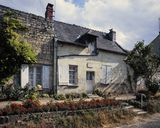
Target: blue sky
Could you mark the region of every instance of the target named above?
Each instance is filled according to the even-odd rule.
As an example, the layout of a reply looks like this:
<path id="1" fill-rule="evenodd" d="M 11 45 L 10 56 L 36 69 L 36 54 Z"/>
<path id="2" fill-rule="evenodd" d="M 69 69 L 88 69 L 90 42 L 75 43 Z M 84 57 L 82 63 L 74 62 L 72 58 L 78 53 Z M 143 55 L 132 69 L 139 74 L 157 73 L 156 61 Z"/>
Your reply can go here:
<path id="1" fill-rule="evenodd" d="M 80 6 L 83 6 L 85 2 L 85 0 L 73 0 L 74 3 Z"/>
<path id="2" fill-rule="evenodd" d="M 112 27 L 116 31 L 117 37 L 117 42 L 123 47 L 129 50 L 133 48 L 136 42 L 139 41 L 144 40 L 146 44 L 152 41 L 159 33 L 159 28 L 158 19 L 160 16 L 160 0 L 0 0 L 0 5 L 4 5 L 15 9 L 20 10 L 38 15 L 45 17 L 44 16 L 45 10 L 47 3 L 51 3 L 55 5 L 55 19 L 63 22 L 80 25 L 86 27 L 94 29 L 101 31 L 108 32 Z"/>

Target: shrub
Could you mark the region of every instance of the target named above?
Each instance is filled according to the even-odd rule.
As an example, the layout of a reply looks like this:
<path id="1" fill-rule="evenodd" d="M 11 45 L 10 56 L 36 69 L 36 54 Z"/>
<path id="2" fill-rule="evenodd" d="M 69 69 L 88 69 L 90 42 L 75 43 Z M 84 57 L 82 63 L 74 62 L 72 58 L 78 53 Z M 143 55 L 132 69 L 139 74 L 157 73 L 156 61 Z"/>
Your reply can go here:
<path id="1" fill-rule="evenodd" d="M 55 100 L 65 100 L 66 99 L 64 95 L 63 94 L 59 94 L 59 95 L 56 94 L 53 96 Z"/>
<path id="2" fill-rule="evenodd" d="M 37 99 L 39 96 L 39 92 L 35 90 L 37 89 L 33 88 L 29 90 L 28 91 L 28 92 L 25 96 L 26 99 L 37 100 Z"/>
<path id="3" fill-rule="evenodd" d="M 23 106 L 26 108 L 36 108 L 40 107 L 40 103 L 39 100 L 34 100 L 28 99 L 23 102 Z"/>
<path id="4" fill-rule="evenodd" d="M 153 113 L 160 112 L 160 101 L 158 100 L 149 100 L 148 104 L 147 104 L 146 108 L 148 112 Z"/>
<path id="5" fill-rule="evenodd" d="M 101 90 L 97 89 L 95 89 L 93 93 L 93 94 L 97 94 L 98 96 L 103 97 L 103 92 Z"/>
<path id="6" fill-rule="evenodd" d="M 12 103 L 10 106 L 13 113 L 11 114 L 22 114 L 26 113 L 26 108 L 24 108 L 24 106 L 22 104 Z"/>
<path id="7" fill-rule="evenodd" d="M 159 90 L 160 86 L 159 82 L 155 81 L 151 82 L 148 86 L 148 89 L 154 96 L 158 90 Z"/>
<path id="8" fill-rule="evenodd" d="M 81 94 L 81 97 L 84 98 L 88 98 L 87 92 L 86 94 L 85 92 Z"/>
<path id="9" fill-rule="evenodd" d="M 3 94 L 7 96 L 5 97 L 9 100 L 11 98 L 11 94 L 14 88 L 13 86 L 15 85 L 11 84 L 8 84 L 10 85 L 5 85 L 3 89 Z"/>
<path id="10" fill-rule="evenodd" d="M 41 95 L 41 97 L 48 98 L 50 97 L 49 94 L 47 94 L 45 93 Z"/>
<path id="11" fill-rule="evenodd" d="M 5 97 L 9 100 L 20 100 L 24 98 L 26 94 L 27 95 L 28 95 L 29 89 L 28 85 L 27 85 L 23 88 L 22 89 L 19 85 L 9 84 L 10 85 L 6 85 L 3 89 L 3 92 L 2 92 L 4 99 Z"/>

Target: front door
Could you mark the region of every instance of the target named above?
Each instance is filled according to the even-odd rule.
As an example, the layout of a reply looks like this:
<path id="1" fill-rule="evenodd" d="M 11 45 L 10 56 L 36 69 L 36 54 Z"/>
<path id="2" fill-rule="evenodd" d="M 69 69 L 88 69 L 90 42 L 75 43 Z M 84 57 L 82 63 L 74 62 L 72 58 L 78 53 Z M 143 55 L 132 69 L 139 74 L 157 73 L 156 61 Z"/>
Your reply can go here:
<path id="1" fill-rule="evenodd" d="M 93 87 L 95 83 L 95 72 L 93 71 L 87 71 L 86 74 L 86 83 L 87 85 L 86 90 L 87 88 L 87 93 L 91 94 L 93 91 Z"/>

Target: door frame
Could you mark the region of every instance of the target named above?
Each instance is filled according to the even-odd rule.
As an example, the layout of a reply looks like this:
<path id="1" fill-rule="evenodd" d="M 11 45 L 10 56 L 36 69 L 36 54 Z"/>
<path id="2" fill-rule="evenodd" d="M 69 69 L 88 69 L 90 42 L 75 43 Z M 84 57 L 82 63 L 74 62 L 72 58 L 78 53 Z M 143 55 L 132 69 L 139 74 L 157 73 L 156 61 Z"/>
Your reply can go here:
<path id="1" fill-rule="evenodd" d="M 92 93 L 94 89 L 95 81 L 95 71 L 86 71 L 86 92 L 88 93 Z"/>

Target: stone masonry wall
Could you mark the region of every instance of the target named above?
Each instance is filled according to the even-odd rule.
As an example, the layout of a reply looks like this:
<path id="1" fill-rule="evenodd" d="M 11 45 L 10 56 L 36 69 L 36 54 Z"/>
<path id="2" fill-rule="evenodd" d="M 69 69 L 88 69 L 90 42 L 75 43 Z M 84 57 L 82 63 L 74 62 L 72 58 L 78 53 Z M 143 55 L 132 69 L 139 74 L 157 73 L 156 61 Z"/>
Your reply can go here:
<path id="1" fill-rule="evenodd" d="M 14 14 L 15 17 L 19 19 L 22 24 L 27 28 L 27 31 L 23 33 L 20 33 L 25 37 L 25 41 L 31 43 L 32 47 L 38 55 L 38 63 L 47 64 L 52 64 L 53 45 L 54 30 L 53 29 L 53 22 L 46 21 L 45 18 L 31 14 L 16 10 L 0 5 L 0 17 L 2 17 L 5 12 L 10 11 Z"/>

